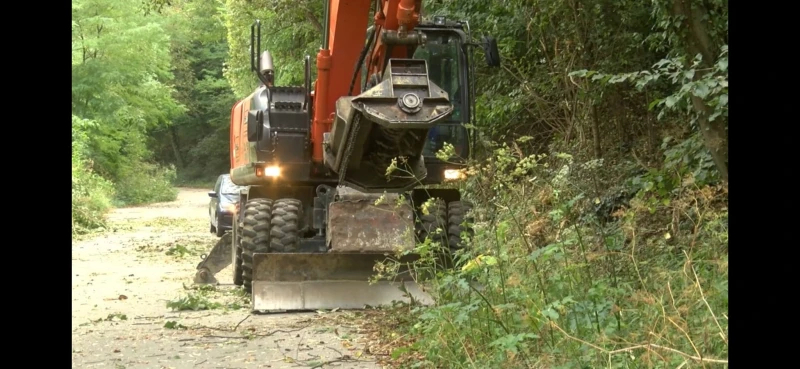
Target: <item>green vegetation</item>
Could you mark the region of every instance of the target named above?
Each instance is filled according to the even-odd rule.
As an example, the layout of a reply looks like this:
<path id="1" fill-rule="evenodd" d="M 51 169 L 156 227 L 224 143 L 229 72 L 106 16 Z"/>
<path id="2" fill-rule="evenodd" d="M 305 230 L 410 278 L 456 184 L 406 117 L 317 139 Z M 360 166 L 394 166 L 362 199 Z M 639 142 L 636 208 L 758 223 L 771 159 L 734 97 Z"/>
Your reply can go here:
<path id="1" fill-rule="evenodd" d="M 195 292 L 189 292 L 186 296 L 167 302 L 166 307 L 174 311 L 185 311 L 189 310 L 194 311 L 219 309 L 238 310 L 248 305 L 249 301 L 249 295 L 245 295 L 242 289 L 230 289 L 223 292 L 213 285 L 197 285 L 190 289 Z"/>
<path id="2" fill-rule="evenodd" d="M 518 1 L 440 0 L 424 2 L 425 15 L 469 20 L 473 35 L 491 34 L 498 40 L 503 66 L 492 71 L 477 61 L 475 134 L 480 137 L 470 176 L 461 186 L 474 204 L 475 233 L 468 250 L 457 254 L 458 268 L 438 271 L 432 281 L 439 299 L 434 307 L 402 307 L 389 312 L 400 325 L 386 330 L 385 342 L 406 342 L 391 355 L 397 363 L 416 367 L 479 368 L 621 368 L 728 367 L 727 235 L 728 121 L 727 0 Z M 78 232 L 103 226 L 103 212 L 113 205 L 173 199 L 175 184 L 208 184 L 228 169 L 228 117 L 233 101 L 249 94 L 258 82 L 249 70 L 249 25 L 256 19 L 263 21 L 263 46 L 274 54 L 278 84 L 301 83 L 303 56 L 314 55 L 321 42 L 322 0 L 144 1 L 74 0 L 73 13 L 73 229 Z M 188 297 L 173 304 L 176 308 L 209 308 L 204 300 Z M 415 268 L 436 268 L 432 259 L 422 259 Z M 426 253 L 439 247 L 427 241 L 417 250 Z"/>
<path id="3" fill-rule="evenodd" d="M 479 69 L 477 127 L 483 138 L 468 178 L 461 186 L 475 206 L 472 216 L 476 231 L 469 250 L 456 253 L 457 269 L 443 271 L 432 258 L 424 258 L 414 267 L 436 272 L 430 280 L 438 299 L 434 307 L 405 307 L 390 312 L 401 324 L 383 332 L 387 343 L 400 333 L 408 343 L 392 352 L 395 364 L 411 367 L 486 368 L 656 368 L 727 367 L 728 344 L 727 95 L 727 1 L 660 0 L 652 2 L 620 1 L 543 1 L 531 2 L 429 1 L 428 13 L 470 19 L 473 29 L 497 36 L 504 64 L 500 72 Z M 427 241 L 416 250 L 428 256 L 440 246 Z"/>
<path id="4" fill-rule="evenodd" d="M 223 74 L 223 63 L 227 55 L 226 31 L 216 1 L 172 1 L 169 6 L 159 6 L 159 2 L 143 2 L 112 0 L 72 0 L 73 59 L 72 99 L 73 129 L 73 234 L 80 234 L 105 227 L 104 214 L 111 206 L 124 206 L 175 200 L 177 193 L 174 185 L 211 183 L 220 174 L 228 171 L 227 145 L 229 112 L 235 98 Z"/>

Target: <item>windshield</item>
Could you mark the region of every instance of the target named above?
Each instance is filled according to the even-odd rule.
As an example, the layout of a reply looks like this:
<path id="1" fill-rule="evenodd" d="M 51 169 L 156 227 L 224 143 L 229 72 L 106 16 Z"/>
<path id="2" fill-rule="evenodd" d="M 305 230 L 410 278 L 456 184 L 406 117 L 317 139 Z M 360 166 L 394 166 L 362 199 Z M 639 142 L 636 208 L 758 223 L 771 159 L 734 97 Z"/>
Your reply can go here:
<path id="1" fill-rule="evenodd" d="M 428 136 L 426 143 L 424 147 L 423 155 L 427 157 L 435 157 L 436 153 L 443 149 L 445 142 L 454 146 L 456 158 L 467 158 L 468 142 L 466 128 L 460 124 L 440 124 L 430 130 Z"/>
<path id="2" fill-rule="evenodd" d="M 461 62 L 460 58 L 461 50 L 460 44 L 461 40 L 458 34 L 451 32 L 440 32 L 426 31 L 427 40 L 425 45 L 419 47 L 415 50 L 413 58 L 418 59 L 423 59 L 427 61 L 429 76 L 432 81 L 440 87 L 448 92 L 450 100 L 454 107 L 453 114 L 450 116 L 449 121 L 461 122 L 462 116 L 461 75 L 460 70 L 461 66 Z"/>
<path id="3" fill-rule="evenodd" d="M 224 176 L 222 181 L 220 189 L 220 193 L 227 194 L 239 194 L 242 187 L 235 185 L 230 179 L 230 177 L 226 176 Z"/>

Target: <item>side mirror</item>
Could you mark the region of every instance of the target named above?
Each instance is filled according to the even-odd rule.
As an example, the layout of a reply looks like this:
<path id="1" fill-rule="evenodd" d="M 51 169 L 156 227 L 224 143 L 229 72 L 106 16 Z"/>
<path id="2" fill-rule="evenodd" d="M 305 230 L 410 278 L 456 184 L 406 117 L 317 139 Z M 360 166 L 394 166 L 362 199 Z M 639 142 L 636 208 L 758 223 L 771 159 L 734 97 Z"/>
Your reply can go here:
<path id="1" fill-rule="evenodd" d="M 500 58 L 498 46 L 496 40 L 491 36 L 483 36 L 481 45 L 484 51 L 487 65 L 491 67 L 500 67 Z"/>
<path id="2" fill-rule="evenodd" d="M 212 198 L 216 198 L 218 197 L 217 193 L 213 191 L 209 191 L 208 194 L 209 197 Z"/>
<path id="3" fill-rule="evenodd" d="M 247 122 L 247 133 L 249 142 L 256 142 L 260 141 L 262 137 L 263 123 L 263 113 L 258 110 L 253 110 L 248 113 Z"/>

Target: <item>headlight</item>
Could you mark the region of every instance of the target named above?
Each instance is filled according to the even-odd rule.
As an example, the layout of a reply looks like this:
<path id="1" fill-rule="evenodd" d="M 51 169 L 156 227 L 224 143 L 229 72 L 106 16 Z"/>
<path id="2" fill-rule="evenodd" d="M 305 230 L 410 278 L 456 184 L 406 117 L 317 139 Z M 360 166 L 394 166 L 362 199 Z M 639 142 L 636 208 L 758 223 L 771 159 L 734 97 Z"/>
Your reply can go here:
<path id="1" fill-rule="evenodd" d="M 444 170 L 444 178 L 447 180 L 453 180 L 462 179 L 466 177 L 466 175 L 462 170 L 446 169 L 448 170 Z"/>
<path id="2" fill-rule="evenodd" d="M 257 167 L 256 170 L 256 176 L 260 177 L 264 176 L 273 177 L 278 177 L 280 174 L 280 168 L 277 166 L 270 166 L 265 168 Z"/>
<path id="3" fill-rule="evenodd" d="M 280 174 L 280 168 L 276 166 L 265 167 L 264 174 L 267 176 L 274 177 L 278 177 Z"/>
<path id="4" fill-rule="evenodd" d="M 226 212 L 233 213 L 235 213 L 236 208 L 234 204 L 226 204 L 223 208 Z"/>

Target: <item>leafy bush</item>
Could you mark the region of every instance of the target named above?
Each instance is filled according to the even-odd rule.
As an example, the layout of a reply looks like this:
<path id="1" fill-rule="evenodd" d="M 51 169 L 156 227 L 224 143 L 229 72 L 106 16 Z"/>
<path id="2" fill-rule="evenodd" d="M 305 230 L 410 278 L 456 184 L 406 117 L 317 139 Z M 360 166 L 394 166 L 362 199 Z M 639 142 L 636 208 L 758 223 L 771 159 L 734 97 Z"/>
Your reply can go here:
<path id="1" fill-rule="evenodd" d="M 90 162 L 85 159 L 85 149 L 86 137 L 84 129 L 95 123 L 72 116 L 73 133 L 72 154 L 72 224 L 73 234 L 83 234 L 95 229 L 101 228 L 106 225 L 104 217 L 105 212 L 111 207 L 111 199 L 114 193 L 113 184 L 92 171 Z"/>
<path id="2" fill-rule="evenodd" d="M 407 329 L 417 342 L 406 348 L 422 358 L 411 367 L 486 368 L 672 368 L 703 363 L 727 363 L 727 193 L 724 187 L 685 182 L 666 194 L 671 201 L 652 201 L 651 197 L 663 198 L 659 192 L 618 189 L 610 190 L 594 185 L 607 169 L 602 162 L 576 163 L 570 154 L 521 156 L 505 146 L 498 146 L 492 158 L 473 168 L 471 179 L 465 185 L 475 204 L 475 234 L 470 251 L 456 253 L 456 269 L 438 271 L 426 281 L 432 285 L 438 304 L 430 307 L 414 307 L 400 315 L 408 315 Z M 438 268 L 432 259 L 422 259 L 413 266 L 418 270 Z M 424 255 L 437 246 L 428 240 L 417 248 Z"/>
<path id="3" fill-rule="evenodd" d="M 174 185 L 176 178 L 176 172 L 174 166 L 162 167 L 150 163 L 140 162 L 121 170 L 120 179 L 117 184 L 117 201 L 124 205 L 137 205 L 154 202 L 161 202 L 174 201 L 177 197 L 178 192 Z"/>

